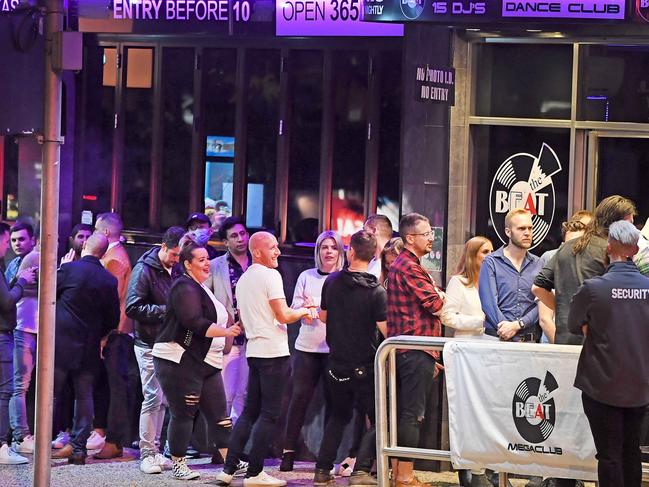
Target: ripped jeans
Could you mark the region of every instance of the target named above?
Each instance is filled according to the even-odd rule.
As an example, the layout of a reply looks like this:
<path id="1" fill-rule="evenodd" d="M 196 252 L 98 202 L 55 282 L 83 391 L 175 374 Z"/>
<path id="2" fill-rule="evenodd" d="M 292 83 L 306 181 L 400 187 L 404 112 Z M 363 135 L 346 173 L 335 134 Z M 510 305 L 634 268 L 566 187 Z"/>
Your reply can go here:
<path id="1" fill-rule="evenodd" d="M 171 416 L 167 434 L 171 455 L 175 457 L 184 457 L 192 434 L 194 418 L 199 408 L 207 419 L 210 448 L 210 453 L 215 453 L 218 449 L 227 447 L 232 427 L 232 423 L 226 412 L 226 401 L 223 383 L 220 370 L 213 367 L 204 362 L 200 362 L 185 351 L 179 364 L 168 360 L 153 357 L 156 374 L 168 403 Z"/>

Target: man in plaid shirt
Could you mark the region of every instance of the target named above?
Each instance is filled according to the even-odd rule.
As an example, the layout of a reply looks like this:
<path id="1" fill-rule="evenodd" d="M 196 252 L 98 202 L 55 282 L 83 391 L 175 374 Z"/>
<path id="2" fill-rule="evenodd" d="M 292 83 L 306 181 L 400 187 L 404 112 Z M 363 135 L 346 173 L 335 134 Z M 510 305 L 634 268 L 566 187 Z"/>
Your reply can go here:
<path id="1" fill-rule="evenodd" d="M 421 336 L 441 336 L 441 323 L 435 313 L 442 309 L 444 297 L 420 263 L 421 258 L 432 250 L 434 236 L 428 218 L 414 212 L 401 217 L 399 232 L 404 244 L 403 250 L 391 266 L 388 278 L 387 314 L 388 324 L 388 336 L 408 335 Z M 398 445 L 408 447 L 418 447 L 420 430 L 427 407 L 427 401 L 436 374 L 438 353 L 415 350 L 404 350 L 397 354 L 398 403 L 399 407 Z M 397 471 L 392 473 L 396 481 L 396 487 L 417 486 L 425 486 L 413 474 L 413 461 L 409 459 L 399 459 Z"/>

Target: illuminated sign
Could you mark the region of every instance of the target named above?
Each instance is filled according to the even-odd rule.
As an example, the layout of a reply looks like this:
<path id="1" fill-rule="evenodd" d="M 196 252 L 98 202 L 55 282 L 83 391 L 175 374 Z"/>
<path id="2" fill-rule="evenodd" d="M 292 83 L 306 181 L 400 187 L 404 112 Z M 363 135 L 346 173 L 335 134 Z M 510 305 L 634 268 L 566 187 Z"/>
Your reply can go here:
<path id="1" fill-rule="evenodd" d="M 364 21 L 392 22 L 425 21 L 451 24 L 474 23 L 514 22 L 520 20 L 535 20 L 559 23 L 564 22 L 623 21 L 626 17 L 626 0 L 477 0 L 384 0 L 384 5 L 380 11 L 370 8 L 371 4 L 367 4 L 364 10 Z M 649 5 L 649 0 L 636 0 L 637 2 Z"/>
<path id="2" fill-rule="evenodd" d="M 113 19 L 147 20 L 204 21 L 208 22 L 219 21 L 228 21 L 230 16 L 229 0 L 113 0 Z M 246 22 L 250 20 L 252 8 L 251 0 L 235 0 L 232 4 L 231 10 L 233 19 L 238 22 Z"/>
<path id="3" fill-rule="evenodd" d="M 359 0 L 276 0 L 276 36 L 403 36 L 403 25 L 390 25 L 361 22 L 364 7 L 370 7 L 376 12 L 382 12 L 384 0 L 365 0 L 365 5 Z"/>
<path id="4" fill-rule="evenodd" d="M 7 12 L 15 10 L 19 6 L 20 2 L 19 0 L 0 0 L 0 12 Z"/>

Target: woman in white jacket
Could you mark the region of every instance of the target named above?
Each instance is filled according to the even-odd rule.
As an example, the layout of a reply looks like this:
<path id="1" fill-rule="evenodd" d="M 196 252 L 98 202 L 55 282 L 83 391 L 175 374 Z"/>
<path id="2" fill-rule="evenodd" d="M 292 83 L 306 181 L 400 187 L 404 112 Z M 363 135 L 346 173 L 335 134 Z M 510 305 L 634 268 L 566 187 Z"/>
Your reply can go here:
<path id="1" fill-rule="evenodd" d="M 454 337 L 484 337 L 484 322 L 485 316 L 482 309 L 478 292 L 478 280 L 482 263 L 487 255 L 493 251 L 492 243 L 486 237 L 476 236 L 467 241 L 455 274 L 449 281 L 446 291 L 446 301 L 441 316 L 443 324 L 455 330 Z"/>

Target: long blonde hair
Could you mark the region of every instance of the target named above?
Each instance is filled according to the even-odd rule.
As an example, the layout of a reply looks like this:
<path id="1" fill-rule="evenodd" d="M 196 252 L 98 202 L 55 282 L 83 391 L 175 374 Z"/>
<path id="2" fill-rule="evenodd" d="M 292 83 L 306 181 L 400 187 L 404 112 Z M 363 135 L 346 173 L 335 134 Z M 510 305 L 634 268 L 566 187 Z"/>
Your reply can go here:
<path id="1" fill-rule="evenodd" d="M 603 238 L 607 238 L 609 225 L 616 221 L 622 220 L 630 215 L 637 214 L 635 205 L 630 199 L 618 195 L 614 195 L 606 198 L 599 203 L 594 212 L 594 218 L 587 226 L 584 233 L 575 244 L 573 247 L 573 254 L 577 255 L 585 250 L 593 236 L 598 236 Z"/>
<path id="2" fill-rule="evenodd" d="M 480 265 L 477 260 L 477 255 L 482 246 L 487 243 L 491 243 L 488 238 L 481 236 L 476 236 L 469 239 L 465 244 L 464 249 L 457 266 L 455 274 L 463 278 L 464 278 L 463 284 L 467 287 L 477 287 L 480 270 Z"/>

